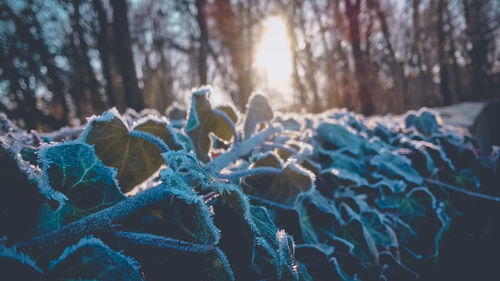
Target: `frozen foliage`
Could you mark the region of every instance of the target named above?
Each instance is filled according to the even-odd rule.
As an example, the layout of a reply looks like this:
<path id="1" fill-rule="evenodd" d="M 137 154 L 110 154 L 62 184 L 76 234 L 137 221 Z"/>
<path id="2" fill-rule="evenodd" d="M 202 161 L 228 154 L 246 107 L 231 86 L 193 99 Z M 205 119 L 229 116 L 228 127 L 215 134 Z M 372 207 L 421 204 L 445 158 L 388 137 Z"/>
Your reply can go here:
<path id="1" fill-rule="evenodd" d="M 246 115 L 241 115 L 231 106 L 212 107 L 208 98 L 211 88 L 203 88 L 193 93 L 188 112 L 174 104 L 168 111 L 168 119 L 152 111 L 137 112 L 130 110 L 121 116 L 115 109 L 90 119 L 87 125 L 77 130 L 66 128 L 42 137 L 19 130 L 5 118 L 1 118 L 0 159 L 4 165 L 0 171 L 3 180 L 0 215 L 0 263 L 1 270 L 28 280 L 88 279 L 113 280 L 246 280 L 345 280 L 433 280 L 432 274 L 443 257 L 457 255 L 462 246 L 456 236 L 471 232 L 484 235 L 490 231 L 488 223 L 498 220 L 499 191 L 498 151 L 487 157 L 478 155 L 475 142 L 446 128 L 436 114 L 425 109 L 409 113 L 401 119 L 381 117 L 368 118 L 343 110 L 333 110 L 317 115 L 286 115 L 272 112 L 265 97 L 256 94 L 250 98 Z M 151 186 L 134 194 L 128 192 L 138 186 Z M 461 229 L 453 224 L 458 217 Z"/>

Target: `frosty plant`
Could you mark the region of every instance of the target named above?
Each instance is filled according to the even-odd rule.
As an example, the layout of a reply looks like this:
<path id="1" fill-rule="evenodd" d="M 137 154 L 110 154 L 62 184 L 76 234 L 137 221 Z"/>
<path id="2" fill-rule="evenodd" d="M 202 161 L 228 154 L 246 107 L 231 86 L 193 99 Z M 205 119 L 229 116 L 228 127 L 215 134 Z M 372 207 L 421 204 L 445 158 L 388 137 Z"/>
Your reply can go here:
<path id="1" fill-rule="evenodd" d="M 244 115 L 230 105 L 213 107 L 209 101 L 210 88 L 203 88 L 193 93 L 188 111 L 177 106 L 168 110 L 171 118 L 130 111 L 121 115 L 114 109 L 91 119 L 82 128 L 66 128 L 50 133 L 24 132 L 2 116 L 0 147 L 2 190 L 0 217 L 0 267 L 4 275 L 17 276 L 19 280 L 218 280 L 414 280 L 439 258 L 441 241 L 446 237 L 450 224 L 461 208 L 480 202 L 498 204 L 494 182 L 498 179 L 497 157 L 478 157 L 473 141 L 455 133 L 439 123 L 435 114 L 426 110 L 408 113 L 404 120 L 377 117 L 367 118 L 339 109 L 316 115 L 287 115 L 273 112 L 264 96 L 255 94 L 250 99 Z"/>

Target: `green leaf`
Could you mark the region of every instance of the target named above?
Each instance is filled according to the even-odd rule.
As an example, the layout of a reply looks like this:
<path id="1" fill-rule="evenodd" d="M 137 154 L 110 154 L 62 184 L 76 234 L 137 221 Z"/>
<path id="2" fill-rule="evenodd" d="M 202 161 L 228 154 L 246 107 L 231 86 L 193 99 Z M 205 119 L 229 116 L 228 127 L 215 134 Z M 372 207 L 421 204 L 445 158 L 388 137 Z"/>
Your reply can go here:
<path id="1" fill-rule="evenodd" d="M 49 182 L 52 187 L 66 195 L 68 201 L 66 202 L 79 209 L 82 213 L 82 217 L 110 206 L 126 198 L 120 191 L 117 181 L 115 179 L 116 172 L 112 169 L 106 167 L 96 155 L 93 147 L 85 143 L 75 142 L 64 143 L 43 147 L 39 153 L 40 160 L 43 164 L 44 171 L 48 177 Z"/>
<path id="2" fill-rule="evenodd" d="M 215 113 L 214 112 L 207 96 L 211 91 L 207 88 L 194 92 L 192 95 L 191 105 L 186 125 L 184 131 L 188 134 L 192 141 L 197 155 L 202 162 L 207 162 L 210 160 L 209 153 L 212 147 L 212 142 L 210 138 L 210 133 L 223 140 L 230 141 L 233 136 L 230 125 L 220 116 Z M 238 118 L 235 109 L 229 106 L 216 108 L 222 111 L 235 123 L 237 122 Z"/>
<path id="3" fill-rule="evenodd" d="M 249 101 L 247 105 L 245 122 L 244 123 L 244 138 L 247 139 L 254 133 L 258 125 L 261 123 L 269 121 L 273 118 L 273 112 L 269 104 L 267 97 L 260 94 L 253 94 L 249 99 Z"/>
<path id="4" fill-rule="evenodd" d="M 78 243 L 65 249 L 61 256 L 56 260 L 51 262 L 50 270 L 48 274 L 50 280 L 115 280 L 143 280 L 139 271 L 138 264 L 132 259 L 112 250 L 100 240 L 95 238 L 82 238 Z"/>
<path id="5" fill-rule="evenodd" d="M 81 135 L 80 139 L 94 146 L 97 155 L 106 165 L 117 169 L 117 176 L 122 192 L 128 192 L 137 185 L 143 182 L 156 172 L 164 162 L 161 155 L 162 151 L 154 143 L 139 137 L 134 137 L 130 135 L 130 131 L 126 124 L 122 121 L 116 110 L 110 110 L 100 117 L 96 118 L 90 120 L 85 131 Z M 162 139 L 167 143 L 172 142 L 167 136 L 171 135 L 167 128 L 167 124 L 157 120 L 155 121 L 147 120 L 136 125 L 143 132 L 149 133 Z"/>

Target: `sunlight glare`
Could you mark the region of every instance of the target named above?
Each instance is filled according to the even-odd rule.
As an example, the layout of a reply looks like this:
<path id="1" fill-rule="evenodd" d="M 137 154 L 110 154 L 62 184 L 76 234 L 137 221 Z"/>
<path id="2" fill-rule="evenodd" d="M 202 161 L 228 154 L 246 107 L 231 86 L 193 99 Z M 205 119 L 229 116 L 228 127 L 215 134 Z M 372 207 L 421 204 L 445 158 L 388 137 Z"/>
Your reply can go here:
<path id="1" fill-rule="evenodd" d="M 289 43 L 285 24 L 281 18 L 277 17 L 271 17 L 264 22 L 264 33 L 259 50 L 256 56 L 256 65 L 263 70 L 267 74 L 267 78 L 270 83 L 288 82 L 292 71 L 292 66 Z"/>

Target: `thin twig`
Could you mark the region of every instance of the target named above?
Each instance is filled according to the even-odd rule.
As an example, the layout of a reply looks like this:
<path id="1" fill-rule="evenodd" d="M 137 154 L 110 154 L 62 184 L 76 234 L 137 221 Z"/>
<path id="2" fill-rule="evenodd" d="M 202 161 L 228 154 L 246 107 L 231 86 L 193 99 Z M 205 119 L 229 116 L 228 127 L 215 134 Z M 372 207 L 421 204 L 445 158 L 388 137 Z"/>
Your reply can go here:
<path id="1" fill-rule="evenodd" d="M 427 183 L 432 184 L 449 189 L 454 191 L 474 197 L 488 200 L 498 202 L 500 203 L 500 198 L 498 197 L 491 196 L 484 194 L 471 191 L 455 186 L 448 184 L 435 180 L 427 178 L 425 180 Z"/>

